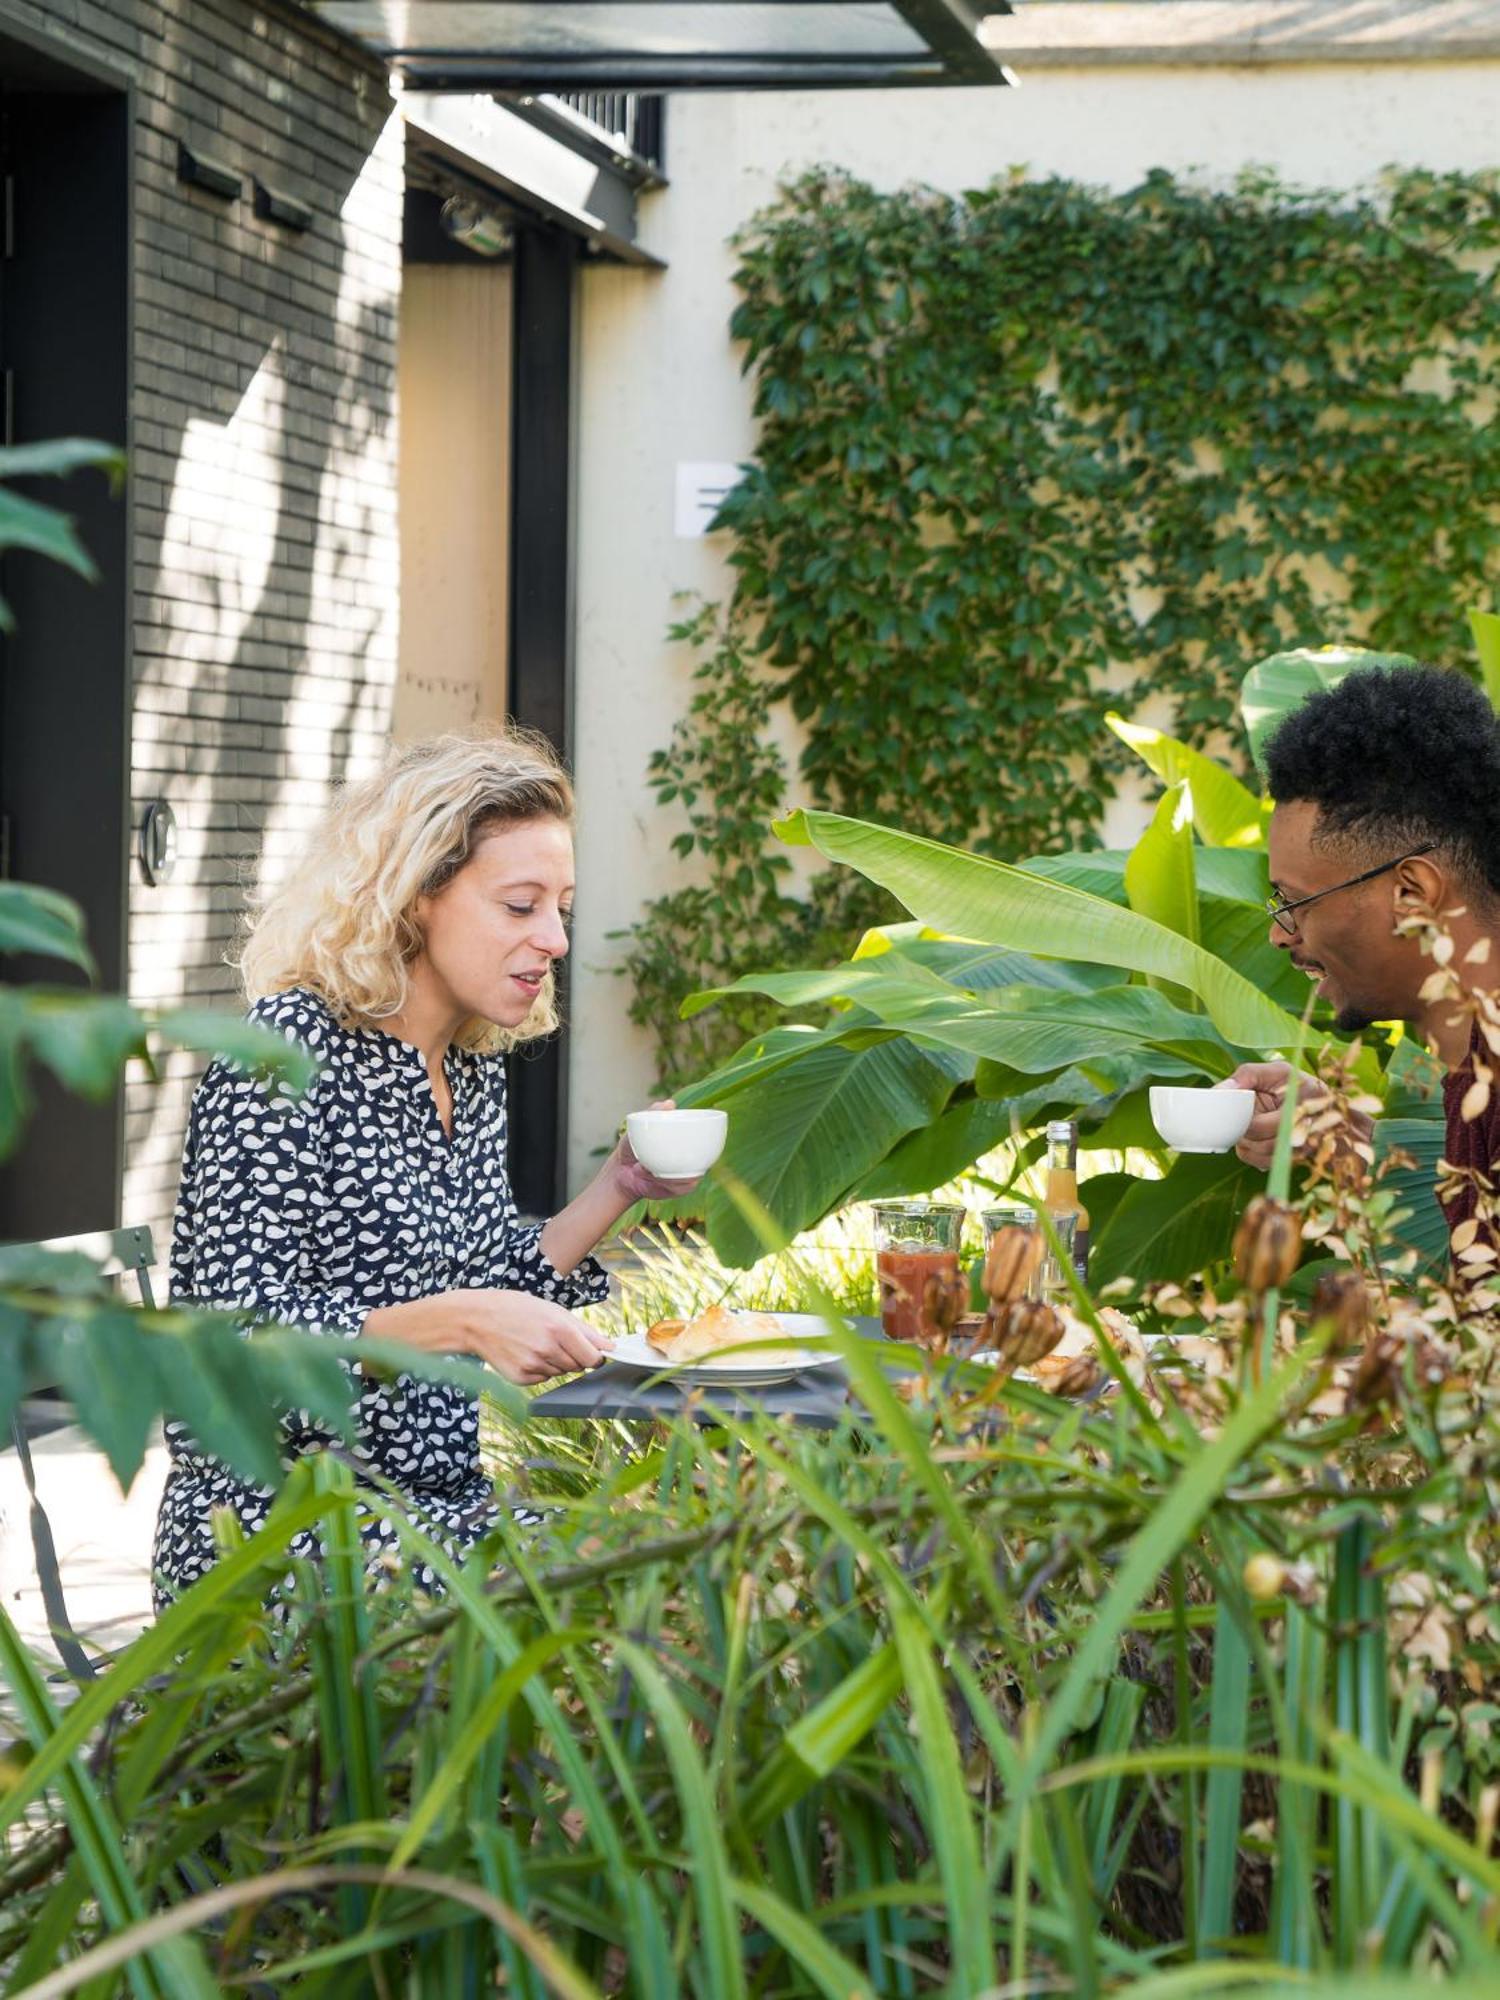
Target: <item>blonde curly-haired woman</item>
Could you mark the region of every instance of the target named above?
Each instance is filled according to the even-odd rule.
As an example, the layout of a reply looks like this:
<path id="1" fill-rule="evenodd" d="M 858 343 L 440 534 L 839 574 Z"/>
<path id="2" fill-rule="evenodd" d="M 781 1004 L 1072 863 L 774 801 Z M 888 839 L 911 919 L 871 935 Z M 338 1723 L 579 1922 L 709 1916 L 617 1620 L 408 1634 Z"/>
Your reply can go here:
<path id="1" fill-rule="evenodd" d="M 320 1068 L 300 1099 L 219 1062 L 208 1068 L 193 1098 L 173 1234 L 172 1297 L 293 1323 L 355 1344 L 363 1333 L 423 1350 L 476 1356 L 518 1384 L 597 1364 L 606 1344 L 572 1309 L 604 1297 L 605 1274 L 589 1253 L 630 1205 L 644 1197 L 684 1191 L 650 1176 L 622 1139 L 583 1194 L 541 1226 L 520 1222 L 507 1176 L 504 1051 L 556 1028 L 552 968 L 566 954 L 574 884 L 571 785 L 545 742 L 513 731 L 437 738 L 393 752 L 379 774 L 344 788 L 302 862 L 254 920 L 240 963 L 253 1019 L 308 1048 Z M 400 1377 L 361 1387 L 356 1467 L 401 1489 L 420 1521 L 452 1549 L 472 1543 L 495 1521 L 495 1491 L 479 1465 L 476 1401 L 460 1389 Z M 249 1533 L 264 1523 L 272 1499 L 207 1456 L 180 1426 L 167 1427 L 172 1463 L 158 1518 L 154 1563 L 158 1605 L 199 1578 L 216 1559 L 212 1512 L 228 1507 Z M 333 1443 L 304 1416 L 286 1419 L 290 1457 Z M 374 1555 L 396 1544 L 388 1523 L 371 1518 L 366 1533 Z"/>

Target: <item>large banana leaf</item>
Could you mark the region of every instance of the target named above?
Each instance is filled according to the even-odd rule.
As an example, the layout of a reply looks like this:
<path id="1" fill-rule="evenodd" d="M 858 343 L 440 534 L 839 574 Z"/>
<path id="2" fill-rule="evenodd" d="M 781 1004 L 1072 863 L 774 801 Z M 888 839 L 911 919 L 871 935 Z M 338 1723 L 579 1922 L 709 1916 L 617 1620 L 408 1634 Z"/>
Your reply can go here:
<path id="1" fill-rule="evenodd" d="M 1370 667 L 1406 666 L 1415 664 L 1410 655 L 1381 653 L 1354 647 L 1329 646 L 1315 649 L 1300 649 L 1272 655 L 1256 663 L 1247 673 L 1241 687 L 1240 706 L 1257 769 L 1263 769 L 1264 744 L 1281 719 L 1314 692 L 1333 687 L 1351 672 Z"/>
<path id="2" fill-rule="evenodd" d="M 1269 885 L 1264 850 L 1198 847 L 1194 852 L 1201 943 L 1208 952 L 1239 970 L 1270 999 L 1291 1013 L 1300 1013 L 1306 997 L 1306 980 L 1292 964 L 1289 955 L 1273 945 L 1265 906 Z M 1025 872 L 1059 880 L 1126 907 L 1125 870 L 1130 858 L 1129 851 L 1104 850 L 1037 858 L 1021 864 Z"/>
<path id="3" fill-rule="evenodd" d="M 847 1199 L 865 1201 L 931 1193 L 956 1177 L 1009 1138 L 1017 1109 L 1010 1103 L 957 1094 L 936 1120 L 906 1135 L 883 1160 L 849 1190 Z M 1022 1131 L 1033 1121 L 1029 1117 L 1019 1117 Z"/>
<path id="4" fill-rule="evenodd" d="M 991 995 L 912 996 L 907 988 L 867 993 L 864 1004 L 884 1026 L 901 1028 L 916 1039 L 1034 1076 L 1102 1058 L 1129 1058 L 1156 1051 L 1177 1059 L 1190 1072 L 1225 1077 L 1237 1066 L 1233 1052 L 1212 1032 L 1202 1017 L 1179 1008 L 1152 989 L 1120 985 L 1085 995 L 1047 993 L 1024 987 L 1007 988 Z"/>
<path id="5" fill-rule="evenodd" d="M 1197 944 L 1200 940 L 1198 898 L 1194 862 L 1192 793 L 1186 779 L 1164 790 L 1148 827 L 1127 859 L 1124 875 L 1127 902 L 1131 909 Z M 1175 1002 L 1192 1006 L 1192 997 L 1175 983 L 1152 974 L 1149 982 Z"/>
<path id="6" fill-rule="evenodd" d="M 745 1186 L 790 1234 L 821 1219 L 909 1133 L 930 1126 L 973 1066 L 964 1059 L 921 1048 L 904 1035 L 887 1033 L 856 1048 L 820 1034 L 796 1061 L 722 1093 L 709 1078 L 691 1094 L 697 1105 L 724 1101 L 731 1115 L 722 1172 Z M 766 1249 L 726 1188 L 715 1181 L 706 1200 L 706 1229 L 716 1253 L 730 1266 L 747 1266 Z"/>
<path id="7" fill-rule="evenodd" d="M 1264 1175 L 1230 1155 L 1181 1155 L 1160 1181 L 1138 1181 L 1116 1204 L 1106 1226 L 1093 1237 L 1090 1259 L 1090 1282 L 1101 1287 L 1128 1276 L 1140 1285 L 1152 1282 L 1185 1279 L 1226 1255 L 1235 1220 L 1252 1194 L 1264 1188 Z"/>
<path id="8" fill-rule="evenodd" d="M 1450 1253 L 1448 1225 L 1436 1197 L 1437 1168 L 1445 1146 L 1445 1126 L 1440 1103 L 1434 1116 L 1380 1118 L 1374 1134 L 1378 1160 L 1397 1150 L 1410 1156 L 1414 1165 L 1393 1169 L 1381 1185 L 1397 1196 L 1397 1206 L 1387 1221 L 1387 1234 L 1396 1248 L 1417 1251 L 1420 1268 L 1436 1276 L 1444 1270 Z"/>
<path id="9" fill-rule="evenodd" d="M 1270 802 L 1258 797 L 1217 761 L 1159 731 L 1124 719 L 1112 711 L 1104 718 L 1112 731 L 1141 757 L 1148 767 L 1170 787 L 1184 780 L 1190 785 L 1193 823 L 1205 846 L 1252 849 L 1263 846 Z"/>
<path id="10" fill-rule="evenodd" d="M 777 826 L 787 843 L 814 846 L 829 859 L 850 865 L 895 894 L 920 921 L 956 936 L 1151 974 L 1169 979 L 1198 995 L 1222 1035 L 1234 1046 L 1266 1054 L 1289 1051 L 1297 1042 L 1298 1024 L 1238 972 L 1164 926 L 1062 883 L 931 841 L 835 814 L 800 810 Z"/>
<path id="11" fill-rule="evenodd" d="M 972 990 L 1015 985 L 1031 985 L 1083 992 L 1111 983 L 1111 972 L 1106 968 L 1027 953 L 951 937 L 914 922 L 882 926 L 865 934 L 852 957 L 855 963 L 886 959 L 938 976 L 949 985 Z"/>

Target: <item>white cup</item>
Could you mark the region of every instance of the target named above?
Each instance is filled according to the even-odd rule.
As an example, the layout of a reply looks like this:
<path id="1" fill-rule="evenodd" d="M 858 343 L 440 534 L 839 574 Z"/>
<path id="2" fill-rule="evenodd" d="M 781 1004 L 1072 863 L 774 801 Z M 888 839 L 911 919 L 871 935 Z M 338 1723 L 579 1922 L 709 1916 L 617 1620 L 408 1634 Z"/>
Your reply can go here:
<path id="1" fill-rule="evenodd" d="M 662 1179 L 696 1179 L 721 1156 L 727 1133 L 727 1113 L 720 1109 L 637 1110 L 626 1117 L 626 1128 L 631 1147 L 640 1163 Z"/>
<path id="2" fill-rule="evenodd" d="M 1223 1153 L 1229 1151 L 1245 1133 L 1254 1112 L 1255 1094 L 1249 1090 L 1234 1088 L 1152 1086 L 1149 1091 L 1150 1114 L 1159 1135 L 1167 1145 L 1182 1153 Z"/>

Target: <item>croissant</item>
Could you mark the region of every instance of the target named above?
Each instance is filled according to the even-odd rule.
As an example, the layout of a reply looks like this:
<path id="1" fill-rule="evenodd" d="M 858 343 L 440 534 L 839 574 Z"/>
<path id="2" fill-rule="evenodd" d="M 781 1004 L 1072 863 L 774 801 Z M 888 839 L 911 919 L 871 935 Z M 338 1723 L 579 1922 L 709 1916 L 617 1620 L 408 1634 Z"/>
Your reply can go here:
<path id="1" fill-rule="evenodd" d="M 670 1362 L 678 1366 L 703 1361 L 727 1349 L 749 1342 L 784 1340 L 785 1330 L 775 1314 L 734 1311 L 717 1304 L 689 1321 L 670 1318 L 659 1321 L 648 1329 L 644 1338 Z"/>

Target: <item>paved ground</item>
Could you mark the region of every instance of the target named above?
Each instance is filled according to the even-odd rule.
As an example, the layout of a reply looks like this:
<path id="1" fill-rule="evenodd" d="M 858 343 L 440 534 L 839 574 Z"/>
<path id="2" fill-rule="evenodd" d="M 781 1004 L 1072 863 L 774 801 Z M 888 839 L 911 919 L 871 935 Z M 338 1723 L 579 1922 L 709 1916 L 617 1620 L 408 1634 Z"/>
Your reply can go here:
<path id="1" fill-rule="evenodd" d="M 73 1425 L 31 1441 L 39 1495 L 51 1521 L 67 1603 L 76 1628 L 85 1639 L 112 1649 L 129 1642 L 151 1618 L 149 1563 L 155 1515 L 168 1461 L 158 1438 L 127 1495 L 123 1495 L 104 1458 Z M 29 1502 L 15 1450 L 0 1451 L 0 1600 L 25 1639 L 50 1661 L 55 1660 L 35 1573 L 28 1517 Z"/>

